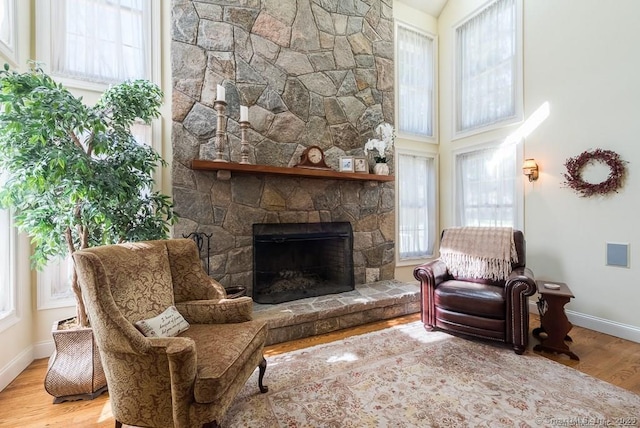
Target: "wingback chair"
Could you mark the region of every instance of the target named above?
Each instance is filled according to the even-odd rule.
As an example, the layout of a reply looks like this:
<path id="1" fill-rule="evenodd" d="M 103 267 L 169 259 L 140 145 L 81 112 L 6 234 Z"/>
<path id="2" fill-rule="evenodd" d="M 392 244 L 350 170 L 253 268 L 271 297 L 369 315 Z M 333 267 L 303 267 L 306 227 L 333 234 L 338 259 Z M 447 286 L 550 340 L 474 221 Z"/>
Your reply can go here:
<path id="1" fill-rule="evenodd" d="M 438 329 L 484 339 L 489 339 L 511 344 L 516 354 L 522 354 L 528 343 L 529 318 L 528 297 L 534 294 L 536 289 L 533 273 L 526 266 L 526 246 L 522 231 L 513 231 L 513 242 L 518 259 L 510 263 L 510 271 L 504 279 L 494 279 L 466 277 L 452 273 L 457 271 L 454 266 L 447 266 L 442 257 L 414 268 L 414 277 L 421 282 L 421 318 L 427 330 Z M 447 234 L 446 228 L 442 236 L 442 244 Z"/>
<path id="2" fill-rule="evenodd" d="M 73 256 L 80 287 L 104 367 L 116 428 L 124 424 L 148 427 L 216 427 L 232 401 L 254 370 L 259 367 L 259 387 L 262 393 L 268 390 L 262 383 L 266 367 L 263 350 L 267 334 L 266 322 L 252 320 L 252 300 L 248 297 L 227 300 L 224 288 L 203 271 L 195 243 L 189 239 L 171 239 L 104 246 L 78 251 Z M 172 314 L 155 333 L 138 327 L 148 325 L 168 310 Z M 163 337 L 168 323 L 179 320 L 180 331 L 189 327 L 174 337 Z"/>

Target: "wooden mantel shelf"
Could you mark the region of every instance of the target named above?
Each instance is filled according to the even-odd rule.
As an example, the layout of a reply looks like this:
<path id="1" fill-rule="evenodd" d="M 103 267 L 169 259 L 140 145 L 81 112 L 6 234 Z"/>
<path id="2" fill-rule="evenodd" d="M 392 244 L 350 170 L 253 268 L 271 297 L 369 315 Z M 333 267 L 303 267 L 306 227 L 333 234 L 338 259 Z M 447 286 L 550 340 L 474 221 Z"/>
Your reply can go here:
<path id="1" fill-rule="evenodd" d="M 386 182 L 394 181 L 395 177 L 391 175 L 382 175 L 359 173 L 340 172 L 333 170 L 304 168 L 300 167 L 281 167 L 264 165 L 244 164 L 229 162 L 219 162 L 208 160 L 195 159 L 191 161 L 191 167 L 193 170 L 210 171 L 226 171 L 239 173 L 256 174 L 281 175 L 312 178 L 319 178 L 345 180 L 373 181 Z"/>

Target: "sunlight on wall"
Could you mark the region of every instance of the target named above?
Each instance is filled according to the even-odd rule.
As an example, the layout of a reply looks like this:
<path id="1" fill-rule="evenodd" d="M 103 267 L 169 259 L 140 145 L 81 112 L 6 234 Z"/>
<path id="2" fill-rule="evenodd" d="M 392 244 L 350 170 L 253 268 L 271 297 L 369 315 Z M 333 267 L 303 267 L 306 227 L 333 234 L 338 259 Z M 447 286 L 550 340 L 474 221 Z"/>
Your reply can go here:
<path id="1" fill-rule="evenodd" d="M 550 116 L 550 109 L 549 102 L 546 101 L 537 109 L 529 117 L 526 121 L 504 140 L 501 146 L 516 144 L 528 136 Z"/>

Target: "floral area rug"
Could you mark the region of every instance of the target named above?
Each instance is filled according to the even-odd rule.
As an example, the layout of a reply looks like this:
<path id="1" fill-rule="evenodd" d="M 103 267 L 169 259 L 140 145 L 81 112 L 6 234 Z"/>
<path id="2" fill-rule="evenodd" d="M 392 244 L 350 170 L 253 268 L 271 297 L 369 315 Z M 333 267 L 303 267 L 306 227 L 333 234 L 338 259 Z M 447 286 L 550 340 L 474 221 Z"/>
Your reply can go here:
<path id="1" fill-rule="evenodd" d="M 534 354 L 517 355 L 508 347 L 496 346 L 455 337 L 441 332 L 427 332 L 419 322 L 399 326 L 269 358 L 265 379 L 270 392 L 260 395 L 257 386 L 257 371 L 247 383 L 230 408 L 222 424 L 223 428 L 242 427 L 287 428 L 310 427 L 492 427 L 613 426 L 640 426 L 640 396 Z"/>

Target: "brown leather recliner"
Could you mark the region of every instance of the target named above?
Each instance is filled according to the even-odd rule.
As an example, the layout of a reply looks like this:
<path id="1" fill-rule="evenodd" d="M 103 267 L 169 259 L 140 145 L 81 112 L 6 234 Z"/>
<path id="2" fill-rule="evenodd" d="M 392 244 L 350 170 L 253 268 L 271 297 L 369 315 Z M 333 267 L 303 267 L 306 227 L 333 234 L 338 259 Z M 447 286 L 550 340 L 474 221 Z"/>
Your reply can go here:
<path id="1" fill-rule="evenodd" d="M 460 334 L 512 344 L 516 354 L 522 354 L 528 343 L 529 318 L 528 297 L 536 293 L 536 285 L 532 271 L 525 267 L 526 259 L 526 245 L 522 231 L 514 231 L 514 239 L 518 258 L 517 262 L 512 263 L 512 271 L 506 280 L 498 281 L 453 277 L 443 260 L 437 259 L 414 268 L 414 277 L 421 282 L 421 318 L 426 328 L 430 330 L 435 328 Z"/>

